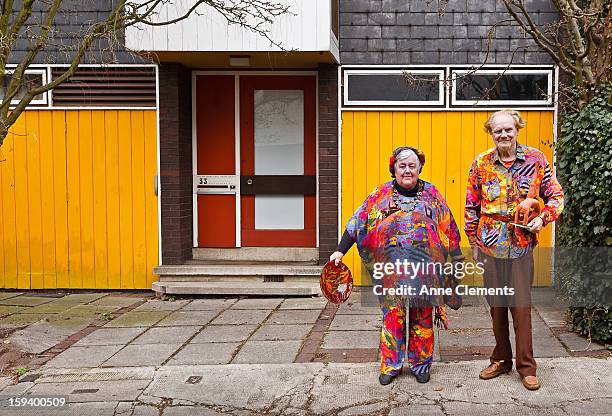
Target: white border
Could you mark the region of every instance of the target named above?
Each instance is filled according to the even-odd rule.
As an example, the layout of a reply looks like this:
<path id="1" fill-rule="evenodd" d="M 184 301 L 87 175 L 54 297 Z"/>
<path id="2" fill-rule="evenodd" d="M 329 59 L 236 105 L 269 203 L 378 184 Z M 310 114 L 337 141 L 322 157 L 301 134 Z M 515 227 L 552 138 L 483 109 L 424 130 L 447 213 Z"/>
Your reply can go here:
<path id="1" fill-rule="evenodd" d="M 314 76 L 316 81 L 315 89 L 316 111 L 316 174 L 317 180 L 316 203 L 316 247 L 319 248 L 319 192 L 318 188 L 319 172 L 319 128 L 318 124 L 319 120 L 318 95 L 318 71 L 266 71 L 256 70 L 252 71 L 244 70 L 240 71 L 222 70 L 191 70 L 192 89 L 192 176 L 193 177 L 197 176 L 197 134 L 196 79 L 198 75 L 233 75 L 235 78 L 234 84 L 235 104 L 235 123 L 234 127 L 235 133 L 235 175 L 240 176 L 240 76 L 264 75 L 267 76 Z M 241 219 L 240 186 L 237 187 L 236 194 L 236 248 L 241 247 Z M 193 237 L 192 248 L 198 248 L 198 226 L 197 203 L 197 191 L 193 184 Z"/>
<path id="2" fill-rule="evenodd" d="M 528 70 L 509 68 L 511 69 L 488 69 L 473 71 L 468 69 L 464 70 L 460 69 L 451 69 L 451 106 L 514 106 L 518 105 L 539 106 L 553 106 L 553 81 L 552 77 L 553 73 L 553 69 L 532 69 Z M 547 75 L 547 100 L 456 100 L 456 76 L 465 75 L 469 73 L 472 75 L 513 75 L 542 74 Z"/>
<path id="3" fill-rule="evenodd" d="M 439 106 L 444 106 L 445 90 L 443 83 L 445 70 L 443 69 L 422 70 L 418 69 L 414 70 L 410 69 L 403 70 L 399 69 L 388 69 L 382 70 L 370 69 L 366 70 L 348 69 L 344 71 L 343 78 L 344 91 L 343 98 L 343 106 L 355 106 L 400 105 L 406 105 L 413 106 L 417 105 L 422 107 Z M 349 84 L 348 79 L 350 75 L 401 75 L 406 72 L 417 75 L 438 75 L 439 92 L 437 101 L 414 101 L 406 100 L 402 101 L 374 100 L 349 100 L 348 87 Z"/>
<path id="4" fill-rule="evenodd" d="M 159 66 L 155 65 L 156 93 L 156 107 L 155 111 L 156 115 L 156 125 L 157 147 L 156 151 L 157 155 L 157 194 L 158 216 L 158 260 L 160 267 L 162 264 L 162 215 L 161 205 L 162 195 L 161 172 L 161 162 L 160 158 L 161 152 L 160 118 L 159 104 L 160 98 L 159 68 Z"/>

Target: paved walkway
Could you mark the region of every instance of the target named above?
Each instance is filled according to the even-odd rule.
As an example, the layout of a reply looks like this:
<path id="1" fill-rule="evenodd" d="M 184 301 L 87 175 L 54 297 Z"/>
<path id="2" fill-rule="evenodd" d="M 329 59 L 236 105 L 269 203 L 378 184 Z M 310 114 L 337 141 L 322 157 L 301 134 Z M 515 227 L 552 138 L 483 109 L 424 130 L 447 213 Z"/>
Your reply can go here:
<path id="1" fill-rule="evenodd" d="M 389 388 L 377 385 L 380 311 L 366 292 L 354 292 L 349 301 L 339 307 L 319 298 L 182 298 L 174 300 L 157 300 L 148 293 L 103 293 L 47 294 L 0 292 L 0 349 L 0 393 L 1 397 L 62 396 L 75 403 L 68 407 L 28 414 L 82 414 L 91 409 L 97 414 L 246 414 L 367 414 L 378 415 L 423 414 L 465 414 L 468 406 L 471 413 L 526 414 L 608 414 L 612 404 L 612 360 L 608 350 L 566 330 L 563 320 L 564 305 L 547 289 L 536 289 L 533 293 L 534 352 L 538 360 L 543 388 L 537 392 L 525 391 L 516 372 L 485 383 L 476 377 L 495 344 L 485 301 L 479 297 L 466 298 L 462 310 L 450 312 L 451 330 L 436 332 L 435 361 L 430 384 L 418 385 L 411 376 L 403 376 Z M 28 372 L 17 380 L 16 371 Z"/>

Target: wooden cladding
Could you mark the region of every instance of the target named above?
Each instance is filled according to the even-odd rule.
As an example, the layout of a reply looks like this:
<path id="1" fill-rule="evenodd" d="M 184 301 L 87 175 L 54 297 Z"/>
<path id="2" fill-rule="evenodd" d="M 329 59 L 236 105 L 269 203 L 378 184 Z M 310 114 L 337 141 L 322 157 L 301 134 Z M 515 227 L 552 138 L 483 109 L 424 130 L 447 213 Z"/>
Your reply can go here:
<path id="1" fill-rule="evenodd" d="M 78 69 L 74 76 L 54 89 L 52 93 L 53 105 L 59 107 L 156 107 L 156 84 L 155 67 L 86 67 Z M 52 79 L 58 78 L 66 68 L 52 68 Z"/>

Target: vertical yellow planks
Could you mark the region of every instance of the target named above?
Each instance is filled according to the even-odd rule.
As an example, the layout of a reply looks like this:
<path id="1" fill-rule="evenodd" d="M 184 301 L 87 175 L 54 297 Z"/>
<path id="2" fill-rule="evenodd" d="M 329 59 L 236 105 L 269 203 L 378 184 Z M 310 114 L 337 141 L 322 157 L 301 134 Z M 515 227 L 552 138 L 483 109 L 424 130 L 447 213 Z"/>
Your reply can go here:
<path id="1" fill-rule="evenodd" d="M 40 148 L 39 112 L 35 111 L 29 111 L 24 114 L 26 114 L 26 128 L 27 134 L 26 138 L 28 147 L 27 151 L 28 201 L 29 244 L 30 248 L 30 289 L 43 289 L 43 248 L 42 244 L 43 238 L 42 234 L 41 191 Z"/>
<path id="2" fill-rule="evenodd" d="M 431 182 L 432 178 L 432 171 L 433 171 L 431 162 L 432 136 L 432 112 L 420 112 L 418 115 L 418 148 L 424 152 L 426 157 L 426 163 L 421 173 L 420 177 L 425 180 Z"/>
<path id="3" fill-rule="evenodd" d="M 0 223 L 0 289 L 5 288 L 5 269 L 4 265 L 5 261 L 4 242 L 4 228 L 1 220 Z M 0 146 L 0 220 L 4 219 L 3 214 L 3 200 L 2 196 L 5 191 L 3 184 L 3 172 L 2 165 L 6 160 L 3 153 L 3 148 L 4 147 Z M 6 143 L 6 141 L 3 142 Z"/>
<path id="4" fill-rule="evenodd" d="M 106 156 L 106 194 L 107 204 L 106 208 L 107 212 L 107 246 L 108 268 L 108 287 L 111 289 L 119 289 L 121 286 L 121 245 L 120 222 L 119 166 L 118 116 L 117 111 L 105 111 Z"/>
<path id="5" fill-rule="evenodd" d="M 391 180 L 391 178 L 388 166 L 390 156 L 393 150 L 393 114 L 390 112 L 380 112 L 380 135 L 379 158 L 379 183 L 382 183 Z"/>
<path id="6" fill-rule="evenodd" d="M 108 275 L 107 214 L 106 209 L 107 205 L 106 168 L 106 150 L 105 123 L 105 111 L 94 111 L 91 115 L 91 122 L 93 129 L 92 137 L 93 163 L 92 169 L 95 186 L 93 196 L 94 269 L 95 283 L 93 287 L 102 289 L 108 287 Z"/>
<path id="7" fill-rule="evenodd" d="M 145 148 L 144 125 L 144 117 L 142 111 L 131 111 L 132 145 L 132 181 L 133 203 L 133 248 L 134 270 L 134 288 L 145 288 L 147 280 L 146 257 L 146 243 L 145 239 L 146 233 L 145 171 Z"/>
<path id="8" fill-rule="evenodd" d="M 367 190 L 367 159 L 366 146 L 367 128 L 366 113 L 359 112 L 354 114 L 353 145 L 354 152 L 353 175 L 354 186 L 353 199 L 353 207 L 352 211 L 355 211 L 362 203 L 372 189 Z M 354 276 L 360 281 L 356 284 L 361 284 L 361 278 L 363 271 L 362 264 L 358 255 L 355 249 L 354 260 Z"/>
<path id="9" fill-rule="evenodd" d="M 355 192 L 354 187 L 354 161 L 353 159 L 355 151 L 354 144 L 354 119 L 355 113 L 342 113 L 342 151 L 341 158 L 342 164 L 341 168 L 342 182 L 342 192 L 340 197 L 341 203 L 341 226 L 340 232 L 342 235 L 345 226 L 355 209 L 353 201 L 353 197 Z M 356 249 L 354 247 L 345 254 L 344 262 L 351 265 L 351 269 L 354 270 L 353 266 L 355 263 Z"/>
<path id="10" fill-rule="evenodd" d="M 55 236 L 56 278 L 56 284 L 58 288 L 63 288 L 70 287 L 69 270 L 69 244 L 68 208 L 67 167 L 67 143 L 66 112 L 62 111 L 52 111 L 53 151 L 54 158 L 53 163 L 53 174 L 54 192 L 53 196 Z"/>
<path id="11" fill-rule="evenodd" d="M 15 193 L 15 215 L 17 239 L 17 282 L 19 288 L 30 289 L 30 246 L 29 236 L 30 232 L 29 221 L 28 175 L 27 168 L 27 152 L 28 136 L 26 126 L 26 114 L 24 113 L 18 119 L 13 127 L 14 131 L 14 143 L 13 147 L 14 151 Z"/>
<path id="12" fill-rule="evenodd" d="M 133 206 L 132 195 L 132 183 L 131 179 L 132 169 L 132 133 L 130 112 L 122 110 L 118 112 L 118 131 L 119 153 L 119 200 L 120 212 L 119 216 L 121 247 L 121 288 L 125 289 L 132 288 L 134 284 L 133 234 L 133 223 L 132 210 Z"/>
<path id="13" fill-rule="evenodd" d="M 446 151 L 447 159 L 446 172 L 446 192 L 445 197 L 456 223 L 460 227 L 463 214 L 462 196 L 465 197 L 465 190 L 461 188 L 461 176 L 465 173 L 461 169 L 461 114 L 454 112 L 447 114 L 445 138 L 446 136 Z"/>
<path id="14" fill-rule="evenodd" d="M 445 199 L 446 197 L 446 171 L 448 164 L 453 162 L 447 157 L 446 113 L 438 112 L 434 112 L 431 116 L 432 142 L 431 151 L 428 155 L 426 152 L 426 166 L 429 162 L 431 166 L 431 182 L 440 192 Z"/>
<path id="15" fill-rule="evenodd" d="M 406 114 L 402 112 L 393 112 L 393 125 L 392 129 L 393 133 L 393 140 L 392 138 L 393 150 L 401 146 L 404 146 L 406 141 Z"/>
<path id="16" fill-rule="evenodd" d="M 554 223 L 548 225 L 542 229 L 538 236 L 539 240 L 539 250 L 541 251 L 540 260 L 536 267 L 542 270 L 542 276 L 541 285 L 549 285 L 551 282 L 553 236 L 553 231 Z M 539 133 L 540 145 L 540 149 L 545 155 L 551 166 L 554 171 L 553 162 L 553 123 L 553 112 L 540 112 L 540 119 Z"/>
<path id="17" fill-rule="evenodd" d="M 489 117 L 489 113 L 481 112 L 474 112 L 474 124 L 475 152 L 475 156 L 481 153 L 494 146 L 491 138 L 489 134 L 484 131 L 484 124 Z"/>
<path id="18" fill-rule="evenodd" d="M 147 276 L 146 287 L 151 288 L 156 277 L 153 273 L 153 269 L 158 263 L 159 254 L 158 245 L 158 201 L 154 191 L 154 181 L 157 174 L 157 134 L 156 111 L 144 111 L 145 137 L 145 181 L 144 186 L 146 209 L 146 255 L 147 259 L 146 268 Z"/>
<path id="19" fill-rule="evenodd" d="M 39 111 L 40 141 L 40 170 L 42 187 L 41 192 L 41 205 L 43 209 L 41 218 L 42 222 L 42 251 L 43 273 L 43 286 L 45 289 L 57 287 L 56 280 L 56 258 L 55 235 L 55 217 L 54 194 L 55 181 L 54 180 L 54 167 L 55 155 L 53 149 L 53 130 L 52 115 L 51 111 Z"/>
<path id="20" fill-rule="evenodd" d="M 78 112 L 66 111 L 66 121 L 67 129 L 66 133 L 67 173 L 68 209 L 68 229 L 69 251 L 68 263 L 69 267 L 69 287 L 74 288 L 83 288 L 82 272 L 81 220 L 80 207 L 81 202 L 80 193 L 80 158 L 79 123 L 79 117 Z"/>
<path id="21" fill-rule="evenodd" d="M 17 236 L 16 221 L 15 196 L 14 148 L 16 139 L 12 129 L 0 149 L 0 168 L 2 171 L 2 196 L 2 221 L 1 225 L 3 229 L 4 263 L 4 288 L 18 288 Z"/>
<path id="22" fill-rule="evenodd" d="M 380 183 L 379 175 L 380 135 L 380 113 L 376 112 L 370 112 L 366 114 L 366 132 L 365 143 L 366 155 L 364 167 L 366 171 L 366 195 L 372 192 Z"/>
<path id="23" fill-rule="evenodd" d="M 79 111 L 79 139 L 80 147 L 79 151 L 80 165 L 80 206 L 81 228 L 82 272 L 82 288 L 95 288 L 95 278 L 94 263 L 95 259 L 94 244 L 93 198 L 94 189 L 93 170 L 93 147 L 92 111 Z"/>

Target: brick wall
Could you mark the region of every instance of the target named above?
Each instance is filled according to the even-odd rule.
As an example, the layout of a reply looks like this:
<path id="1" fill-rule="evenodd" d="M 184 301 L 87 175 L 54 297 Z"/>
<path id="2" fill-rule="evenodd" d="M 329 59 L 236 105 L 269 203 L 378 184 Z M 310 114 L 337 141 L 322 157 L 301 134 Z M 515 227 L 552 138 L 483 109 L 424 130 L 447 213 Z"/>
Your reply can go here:
<path id="1" fill-rule="evenodd" d="M 481 64 L 485 62 L 489 64 L 549 64 L 553 61 L 527 37 L 523 35 L 516 24 L 498 26 L 489 46 L 487 38 L 488 32 L 494 24 L 510 18 L 501 0 L 449 0 L 442 15 L 437 14 L 437 5 L 444 2 L 431 1 L 428 7 L 426 0 L 340 0 L 340 47 L 342 64 Z M 525 0 L 526 7 L 533 12 L 534 19 L 540 26 L 557 20 L 558 16 L 550 0 Z"/>
<path id="2" fill-rule="evenodd" d="M 338 139 L 337 88 L 337 65 L 321 64 L 319 68 L 318 88 L 319 102 L 319 255 L 321 264 L 325 263 L 333 251 L 337 248 L 338 240 L 338 207 L 339 203 L 338 188 Z"/>
<path id="3" fill-rule="evenodd" d="M 162 255 L 162 264 L 178 264 L 192 257 L 191 252 L 193 237 L 193 221 L 192 136 L 191 103 L 191 73 L 189 69 L 179 64 L 163 64 L 159 66 L 160 89 L 160 106 L 159 110 L 160 124 L 160 142 L 161 220 Z"/>

